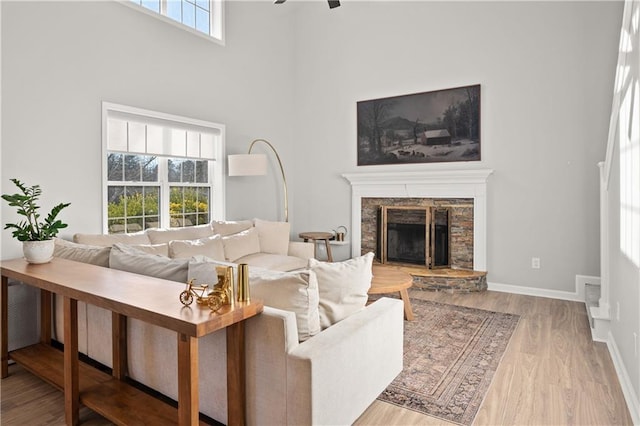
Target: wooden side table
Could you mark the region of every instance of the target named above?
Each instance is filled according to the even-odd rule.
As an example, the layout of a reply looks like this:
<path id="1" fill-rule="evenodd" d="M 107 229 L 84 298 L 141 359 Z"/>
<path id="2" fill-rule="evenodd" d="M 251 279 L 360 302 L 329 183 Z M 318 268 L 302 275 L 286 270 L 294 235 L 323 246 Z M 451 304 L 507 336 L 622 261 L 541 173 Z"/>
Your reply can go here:
<path id="1" fill-rule="evenodd" d="M 303 232 L 299 234 L 299 238 L 301 238 L 306 242 L 312 240 L 314 244 L 314 257 L 318 258 L 317 257 L 317 249 L 316 245 L 317 241 L 322 241 L 324 240 L 327 253 L 327 257 L 329 262 L 333 262 L 333 259 L 330 245 L 329 240 L 333 238 L 333 233 L 329 232 Z"/>
<path id="2" fill-rule="evenodd" d="M 413 282 L 413 277 L 409 274 L 397 268 L 386 266 L 376 265 L 374 264 L 372 269 L 373 277 L 371 286 L 367 294 L 382 294 L 399 292 L 404 304 L 405 320 L 413 321 L 414 317 L 407 289 L 411 287 Z"/>

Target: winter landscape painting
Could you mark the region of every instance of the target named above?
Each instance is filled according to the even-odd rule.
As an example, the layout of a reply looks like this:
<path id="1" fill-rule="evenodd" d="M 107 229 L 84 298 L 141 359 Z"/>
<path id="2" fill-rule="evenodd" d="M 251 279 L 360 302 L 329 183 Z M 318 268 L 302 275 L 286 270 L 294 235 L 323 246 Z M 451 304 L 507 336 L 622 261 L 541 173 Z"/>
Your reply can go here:
<path id="1" fill-rule="evenodd" d="M 474 161 L 480 161 L 480 84 L 450 89 L 357 102 L 358 165 L 366 165 Z"/>

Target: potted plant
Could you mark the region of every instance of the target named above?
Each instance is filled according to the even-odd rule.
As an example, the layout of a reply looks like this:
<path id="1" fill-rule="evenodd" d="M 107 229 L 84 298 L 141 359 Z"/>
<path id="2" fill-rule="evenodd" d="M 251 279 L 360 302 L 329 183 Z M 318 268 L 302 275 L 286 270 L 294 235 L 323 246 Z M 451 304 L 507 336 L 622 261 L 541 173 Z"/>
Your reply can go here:
<path id="1" fill-rule="evenodd" d="M 3 194 L 2 199 L 6 200 L 10 206 L 16 207 L 18 214 L 26 218 L 18 223 L 7 223 L 3 229 L 13 229 L 12 236 L 23 243 L 23 252 L 26 260 L 30 263 L 47 263 L 52 259 L 54 250 L 54 243 L 53 239 L 61 229 L 68 226 L 60 220 L 56 219 L 61 210 L 68 207 L 71 203 L 60 203 L 54 207 L 44 220 L 44 222 L 40 221 L 39 206 L 37 202 L 42 192 L 39 184 L 29 187 L 15 178 L 10 180 L 19 188 L 20 193 L 12 194 Z"/>

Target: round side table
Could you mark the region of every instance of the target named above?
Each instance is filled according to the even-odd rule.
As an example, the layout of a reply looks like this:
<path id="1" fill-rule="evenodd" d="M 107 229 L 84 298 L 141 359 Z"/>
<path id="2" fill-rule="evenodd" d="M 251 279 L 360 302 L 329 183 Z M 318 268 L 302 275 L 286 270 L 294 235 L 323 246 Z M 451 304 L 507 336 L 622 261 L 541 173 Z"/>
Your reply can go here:
<path id="1" fill-rule="evenodd" d="M 303 232 L 299 234 L 299 238 L 301 238 L 306 242 L 312 240 L 314 244 L 314 257 L 318 258 L 317 257 L 317 249 L 316 242 L 324 240 L 327 253 L 327 257 L 329 262 L 333 262 L 333 259 L 330 245 L 329 240 L 333 238 L 333 233 L 329 232 Z"/>

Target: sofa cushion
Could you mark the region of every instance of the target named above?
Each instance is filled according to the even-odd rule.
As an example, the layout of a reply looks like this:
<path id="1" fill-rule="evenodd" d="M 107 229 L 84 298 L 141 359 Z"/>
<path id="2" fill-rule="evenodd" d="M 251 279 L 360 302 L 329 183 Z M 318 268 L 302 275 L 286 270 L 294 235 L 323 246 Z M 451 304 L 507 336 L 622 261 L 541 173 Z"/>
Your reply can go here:
<path id="1" fill-rule="evenodd" d="M 109 261 L 109 265 L 111 268 L 154 277 L 164 279 L 185 283 L 187 282 L 188 264 L 188 259 L 172 259 L 159 255 L 149 254 L 135 248 L 119 243 L 115 243 L 111 249 Z"/>
<path id="2" fill-rule="evenodd" d="M 290 234 L 290 224 L 287 222 L 277 222 L 267 221 L 259 219 L 254 220 L 255 227 L 258 232 L 261 252 L 274 254 L 287 255 L 288 253 Z"/>
<path id="3" fill-rule="evenodd" d="M 191 240 L 205 238 L 214 235 L 214 232 L 210 224 L 203 225 L 165 229 L 160 229 L 156 228 L 145 230 L 152 244 L 168 243 L 173 240 Z"/>
<path id="4" fill-rule="evenodd" d="M 368 291 L 371 285 L 372 275 L 372 266 L 374 254 L 370 252 L 364 255 L 341 262 L 322 262 L 315 259 L 309 259 L 309 268 L 315 272 L 317 276 L 320 297 L 319 308 L 321 328 L 326 328 L 338 322 L 364 307 L 368 299 Z"/>
<path id="5" fill-rule="evenodd" d="M 147 234 L 143 232 L 137 232 L 139 233 L 123 234 L 86 234 L 76 233 L 73 237 L 74 242 L 82 244 L 98 246 L 111 246 L 116 243 L 135 244 L 152 244 Z"/>
<path id="6" fill-rule="evenodd" d="M 236 259 L 235 263 L 245 263 L 251 266 L 272 270 L 281 271 L 289 271 L 306 268 L 308 264 L 308 260 L 293 256 L 265 253 L 259 252 L 244 256 L 240 258 Z"/>
<path id="7" fill-rule="evenodd" d="M 190 258 L 196 255 L 203 255 L 215 260 L 225 261 L 225 254 L 222 239 L 219 235 L 214 235 L 210 237 L 192 240 L 176 240 L 169 242 L 169 257 L 174 258 Z"/>
<path id="8" fill-rule="evenodd" d="M 251 228 L 242 232 L 222 237 L 224 248 L 225 260 L 233 262 L 242 257 L 251 254 L 260 252 L 260 246 L 258 234 L 256 228 Z"/>
<path id="9" fill-rule="evenodd" d="M 111 247 L 96 246 L 76 243 L 64 240 L 59 238 L 55 238 L 54 241 L 55 246 L 54 251 L 54 256 L 75 261 L 106 267 L 109 267 L 109 256 Z"/>
<path id="10" fill-rule="evenodd" d="M 145 252 L 149 254 L 162 255 L 160 256 L 169 257 L 169 245 L 166 243 L 159 244 L 128 244 L 129 246 Z"/>
<path id="11" fill-rule="evenodd" d="M 219 234 L 225 236 L 235 234 L 244 231 L 253 227 L 253 222 L 250 220 L 245 220 L 243 221 L 212 221 L 211 225 L 215 234 Z"/>
<path id="12" fill-rule="evenodd" d="M 320 332 L 320 327 L 318 305 L 319 299 L 317 279 L 315 273 L 309 270 L 304 270 L 292 272 L 286 272 L 272 271 L 249 267 L 250 293 L 251 298 L 262 299 L 265 305 L 280 309 L 295 312 L 299 339 L 303 341 Z"/>

